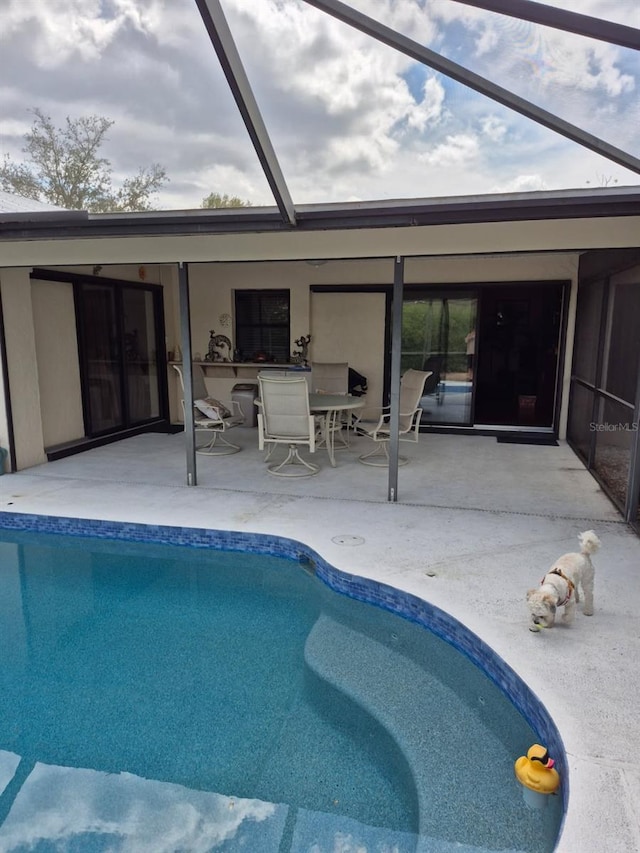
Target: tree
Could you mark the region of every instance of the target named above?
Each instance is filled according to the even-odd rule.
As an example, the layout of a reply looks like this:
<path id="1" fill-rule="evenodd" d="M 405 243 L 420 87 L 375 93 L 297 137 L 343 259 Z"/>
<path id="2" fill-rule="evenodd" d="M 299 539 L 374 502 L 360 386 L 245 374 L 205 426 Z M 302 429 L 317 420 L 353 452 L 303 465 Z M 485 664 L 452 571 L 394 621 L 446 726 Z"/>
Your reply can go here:
<path id="1" fill-rule="evenodd" d="M 236 196 L 230 196 L 226 194 L 210 193 L 207 197 L 203 198 L 201 206 L 203 208 L 209 209 L 216 208 L 225 208 L 246 207 L 251 206 L 251 201 L 244 201 Z"/>
<path id="2" fill-rule="evenodd" d="M 597 184 L 598 188 L 605 188 L 609 186 L 613 183 L 614 184 L 618 184 L 618 179 L 610 175 L 605 176 L 605 175 L 597 173 Z M 592 183 L 592 181 L 587 180 L 586 183 L 588 185 Z"/>
<path id="3" fill-rule="evenodd" d="M 27 163 L 15 163 L 7 154 L 0 170 L 0 188 L 37 201 L 45 201 L 67 209 L 97 212 L 151 210 L 150 196 L 161 188 L 167 179 L 165 169 L 157 164 L 141 169 L 133 177 L 125 179 L 120 188 L 114 189 L 111 178 L 112 168 L 109 160 L 98 155 L 113 121 L 94 115 L 72 119 L 67 116 L 65 128 L 56 128 L 49 117 L 36 108 L 32 111 L 35 117 L 30 132 L 25 135 L 26 146 L 22 149 L 27 156 Z"/>

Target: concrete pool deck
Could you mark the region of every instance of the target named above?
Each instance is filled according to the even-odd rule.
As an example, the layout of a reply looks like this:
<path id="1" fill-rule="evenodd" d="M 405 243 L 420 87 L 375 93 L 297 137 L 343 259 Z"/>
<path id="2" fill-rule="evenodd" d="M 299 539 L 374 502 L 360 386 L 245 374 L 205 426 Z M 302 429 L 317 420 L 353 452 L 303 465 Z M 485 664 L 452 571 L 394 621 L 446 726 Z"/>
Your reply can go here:
<path id="1" fill-rule="evenodd" d="M 422 435 L 418 446 L 402 444 L 402 452 L 413 460 L 399 472 L 399 503 L 389 504 L 386 499 L 387 472 L 358 464 L 357 455 L 369 445 L 357 438 L 352 449 L 338 453 L 338 468 L 329 468 L 325 453 L 319 450 L 320 474 L 300 481 L 284 481 L 267 474 L 253 430 L 234 430 L 243 452 L 219 459 L 197 456 L 199 487 L 187 487 L 183 435 L 143 435 L 0 478 L 0 507 L 2 511 L 212 528 L 281 535 L 304 542 L 339 569 L 384 582 L 425 599 L 452 614 L 488 643 L 528 684 L 545 705 L 562 734 L 570 769 L 569 809 L 557 850 L 561 853 L 625 853 L 640 849 L 640 771 L 635 754 L 640 740 L 639 690 L 640 624 L 640 538 L 629 529 L 570 448 L 500 444 L 493 438 L 478 436 Z M 574 625 L 534 634 L 527 630 L 526 589 L 537 584 L 553 560 L 563 552 L 577 550 L 577 533 L 594 528 L 603 544 L 596 558 L 595 616 L 588 618 L 578 613 Z"/>

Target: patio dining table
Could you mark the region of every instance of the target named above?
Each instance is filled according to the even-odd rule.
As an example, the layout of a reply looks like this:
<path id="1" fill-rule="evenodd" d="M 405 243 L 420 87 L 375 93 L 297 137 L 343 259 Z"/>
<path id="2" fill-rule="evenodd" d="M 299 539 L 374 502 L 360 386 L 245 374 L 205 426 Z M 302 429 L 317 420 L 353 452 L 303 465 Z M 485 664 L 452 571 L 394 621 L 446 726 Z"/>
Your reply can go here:
<path id="1" fill-rule="evenodd" d="M 365 398 L 351 395 L 309 393 L 309 408 L 311 413 L 323 416 L 322 432 L 329 459 L 332 467 L 336 467 L 335 454 L 335 446 L 336 424 L 339 417 L 346 412 L 352 412 L 364 407 Z"/>

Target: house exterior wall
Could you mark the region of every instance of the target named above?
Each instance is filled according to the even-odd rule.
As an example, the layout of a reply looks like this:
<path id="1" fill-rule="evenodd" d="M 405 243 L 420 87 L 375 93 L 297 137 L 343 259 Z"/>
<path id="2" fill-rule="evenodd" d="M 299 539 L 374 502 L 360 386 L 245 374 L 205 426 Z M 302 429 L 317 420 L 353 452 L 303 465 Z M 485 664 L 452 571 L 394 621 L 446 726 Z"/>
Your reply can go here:
<path id="1" fill-rule="evenodd" d="M 343 361 L 366 377 L 368 386 L 365 408 L 359 412 L 365 419 L 372 416 L 372 409 L 380 407 L 383 403 L 383 379 L 382 366 L 384 362 L 385 299 L 384 293 L 351 293 L 312 293 L 312 361 L 325 362 Z"/>
<path id="2" fill-rule="evenodd" d="M 31 285 L 36 354 L 44 447 L 50 447 L 84 437 L 84 424 L 82 407 L 73 288 L 71 284 L 62 282 L 45 282 L 34 280 Z"/>
<path id="3" fill-rule="evenodd" d="M 10 448 L 9 435 L 9 420 L 7 408 L 7 393 L 8 389 L 5 387 L 4 372 L 0 369 L 0 446 L 6 453 L 0 452 L 0 475 L 11 470 L 11 461 L 8 454 Z M 4 359 L 4 350 L 0 355 Z M 0 290 L 1 288 L 1 278 L 0 280 Z"/>
<path id="4" fill-rule="evenodd" d="M 28 468 L 46 461 L 43 433 L 38 368 L 36 352 L 34 317 L 29 269 L 1 269 L 0 274 L 0 284 L 6 348 L 6 356 L 13 424 L 14 449 L 17 469 Z M 6 413 L 6 401 L 3 402 Z"/>
<path id="5" fill-rule="evenodd" d="M 0 269 L 0 285 L 5 333 L 6 359 L 12 411 L 14 448 L 17 470 L 47 461 L 46 449 L 81 439 L 85 436 L 82 406 L 73 285 L 66 282 L 31 280 L 31 268 Z M 117 266 L 102 267 L 103 275 L 127 281 L 140 281 L 142 269 L 145 281 L 162 284 L 165 294 L 164 305 L 168 341 L 170 328 L 174 340 L 179 340 L 177 273 L 175 266 Z M 0 373 L 0 447 L 9 448 L 7 397 Z M 56 270 L 93 275 L 94 268 L 69 266 Z M 177 420 L 178 402 L 175 393 L 170 401 L 172 419 Z M 10 470 L 8 461 L 4 470 Z"/>
<path id="6" fill-rule="evenodd" d="M 168 236 L 161 238 L 139 237 L 3 243 L 3 258 L 91 274 L 101 263 L 100 276 L 156 283 L 163 285 L 167 350 L 177 354 L 180 343 L 177 259 L 189 260 L 193 353 L 206 354 L 210 328 L 233 337 L 233 323 L 224 327 L 220 318 L 229 313 L 233 319 L 235 289 L 263 287 L 291 289 L 291 341 L 309 332 L 312 336 L 309 358 L 321 358 L 329 351 L 337 359 L 346 351 L 342 309 L 333 307 L 323 316 L 314 308 L 312 285 L 349 286 L 358 289 L 392 284 L 394 255 L 407 254 L 405 265 L 405 284 L 440 285 L 447 283 L 565 280 L 572 284 L 564 327 L 567 341 L 559 422 L 559 437 L 565 437 L 576 300 L 578 251 L 566 251 L 567 246 L 609 247 L 634 245 L 640 232 L 640 217 L 431 226 L 408 229 L 353 229 L 340 232 Z M 18 467 L 25 467 L 45 460 L 44 447 L 78 438 L 78 384 L 69 365 L 74 353 L 67 351 L 64 357 L 69 384 L 58 397 L 48 389 L 46 355 L 53 343 L 46 321 L 48 296 L 35 289 L 33 303 L 15 282 L 28 283 L 28 270 L 1 269 L 6 326 L 15 329 L 15 322 L 31 327 L 31 336 L 13 332 L 6 337 L 10 382 L 21 401 L 14 413 L 14 428 L 19 435 Z M 347 313 L 353 312 L 351 337 L 364 339 L 361 327 L 381 329 L 381 309 L 356 307 L 358 294 L 341 296 Z M 381 348 L 364 359 L 357 350 L 353 358 L 364 361 L 355 367 L 367 376 L 374 400 L 381 392 L 384 355 Z M 207 380 L 212 394 L 229 399 L 233 385 L 245 377 L 217 377 Z M 170 420 L 181 420 L 177 376 L 169 371 Z M 52 409 L 75 398 L 76 412 L 57 420 Z M 55 308 L 67 329 L 71 328 L 68 300 Z M 300 258 L 319 258 L 330 256 L 324 265 L 312 266 Z M 0 406 L 0 447 L 3 437 L 3 412 Z M 18 368 L 21 352 L 29 355 Z M 33 427 L 34 411 L 40 426 Z"/>
<path id="7" fill-rule="evenodd" d="M 310 332 L 312 338 L 309 349 L 309 360 L 346 360 L 367 378 L 369 385 L 368 402 L 375 407 L 382 404 L 384 361 L 384 295 L 366 293 L 367 288 L 383 285 L 391 286 L 393 279 L 393 259 L 332 260 L 318 267 L 299 261 L 288 262 L 192 264 L 189 268 L 193 357 L 206 355 L 210 329 L 227 334 L 233 341 L 234 293 L 236 289 L 287 288 L 291 290 L 291 347 L 295 349 L 294 339 Z M 571 281 L 571 296 L 566 324 L 567 336 L 572 340 L 575 317 L 575 291 L 577 286 L 578 252 L 529 255 L 499 255 L 478 257 L 432 258 L 409 258 L 405 265 L 405 281 L 407 285 L 559 280 Z M 225 369 L 213 368 L 205 380 L 212 396 L 227 400 L 231 397 L 233 385 L 248 377 L 225 375 Z M 565 436 L 570 369 L 571 347 L 567 347 L 563 378 L 563 393 L 559 421 L 560 438 Z M 313 285 L 347 287 L 363 291 L 326 294 L 310 293 Z M 178 400 L 177 377 L 169 376 L 171 397 Z M 226 314 L 233 319 L 228 327 L 223 327 L 221 319 Z M 321 309 L 322 299 L 332 297 L 326 309 Z M 369 342 L 364 355 L 364 340 Z M 348 341 L 347 330 L 353 339 Z"/>

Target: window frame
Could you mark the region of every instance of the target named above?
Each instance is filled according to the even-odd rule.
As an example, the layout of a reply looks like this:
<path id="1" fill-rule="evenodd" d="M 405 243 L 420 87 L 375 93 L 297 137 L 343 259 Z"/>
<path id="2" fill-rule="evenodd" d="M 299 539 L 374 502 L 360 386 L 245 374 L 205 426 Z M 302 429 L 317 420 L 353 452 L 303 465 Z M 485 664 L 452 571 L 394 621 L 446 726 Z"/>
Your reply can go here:
<path id="1" fill-rule="evenodd" d="M 274 363 L 289 363 L 291 356 L 291 291 L 287 288 L 256 288 L 254 289 L 239 289 L 234 292 L 234 316 L 236 351 L 241 353 L 241 360 L 250 361 L 261 351 Z M 265 305 L 282 299 L 286 301 L 287 320 L 275 322 L 265 318 Z M 286 331 L 286 346 L 279 347 L 277 353 L 270 351 L 272 343 L 269 339 L 269 330 Z M 249 319 L 253 313 L 257 316 L 257 320 Z M 257 345 L 253 347 L 247 345 L 250 341 Z"/>

